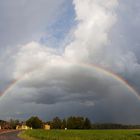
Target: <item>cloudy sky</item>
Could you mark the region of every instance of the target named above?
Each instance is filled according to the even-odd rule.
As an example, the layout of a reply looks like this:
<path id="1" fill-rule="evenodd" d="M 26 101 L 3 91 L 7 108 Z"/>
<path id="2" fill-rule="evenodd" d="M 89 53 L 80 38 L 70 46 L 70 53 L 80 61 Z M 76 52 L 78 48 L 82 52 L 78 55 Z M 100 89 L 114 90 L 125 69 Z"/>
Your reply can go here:
<path id="1" fill-rule="evenodd" d="M 139 0 L 79 0 L 25 0 L 0 0 L 0 96 L 0 119 L 7 119 L 11 118 L 26 119 L 32 115 L 37 115 L 46 121 L 56 116 L 63 118 L 72 115 L 80 115 L 88 117 L 94 122 L 104 122 L 127 123 L 131 124 L 135 123 L 140 124 L 140 55 L 140 5 Z"/>

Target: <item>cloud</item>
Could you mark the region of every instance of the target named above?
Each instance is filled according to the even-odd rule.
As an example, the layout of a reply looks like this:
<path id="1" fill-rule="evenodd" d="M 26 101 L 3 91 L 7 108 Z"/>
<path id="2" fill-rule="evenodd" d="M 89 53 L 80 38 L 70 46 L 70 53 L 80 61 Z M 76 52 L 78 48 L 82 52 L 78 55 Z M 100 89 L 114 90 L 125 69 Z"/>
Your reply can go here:
<path id="1" fill-rule="evenodd" d="M 8 1 L 10 0 L 6 0 L 4 1 L 0 1 L 0 19 L 1 17 L 0 28 L 1 32 L 0 35 L 0 47 L 14 46 L 18 44 L 26 43 L 32 40 L 39 40 L 41 37 L 46 31 L 45 31 L 47 27 L 51 24 L 62 14 L 60 10 L 58 9 L 61 7 L 63 13 L 63 9 L 62 6 L 64 3 L 64 1 L 62 0 L 56 1 L 58 0 L 50 0 L 52 1 L 47 0 L 43 0 L 37 1 L 31 0 L 29 1 L 25 0 L 17 1 L 19 0 Z"/>
<path id="2" fill-rule="evenodd" d="M 74 30 L 74 41 L 72 42 L 66 47 L 65 52 L 66 57 L 69 57 L 70 59 L 74 59 L 74 61 L 80 61 L 84 62 L 97 64 L 110 69 L 120 74 L 126 72 L 131 73 L 139 64 L 137 63 L 137 59 L 134 53 L 130 49 L 124 50 L 124 46 L 117 46 L 113 43 L 115 42 L 115 37 L 112 43 L 112 41 L 111 32 L 117 22 L 118 18 L 116 12 L 117 7 L 118 3 L 116 0 L 114 0 L 110 2 L 105 1 L 105 0 L 97 2 L 98 1 L 84 1 L 84 0 L 80 2 L 75 0 L 74 2 L 75 4 L 75 8 L 77 16 L 78 24 L 76 30 Z M 80 54 L 79 52 L 80 49 Z"/>
<path id="3" fill-rule="evenodd" d="M 19 51 L 16 56 L 15 70 L 13 75 L 15 79 L 19 77 L 23 76 L 12 91 L 3 97 L 3 102 L 7 100 L 16 100 L 23 103 L 22 105 L 32 103 L 34 104 L 34 109 L 37 105 L 41 106 L 45 106 L 45 105 L 55 111 L 55 107 L 58 109 L 57 112 L 59 115 L 60 107 L 64 110 L 66 114 L 73 114 L 77 110 L 70 111 L 71 106 L 75 105 L 77 109 L 83 110 L 81 109 L 83 108 L 87 109 L 94 108 L 90 111 L 97 113 L 98 118 L 97 121 L 105 121 L 112 117 L 109 121 L 122 122 L 122 121 L 130 111 L 132 113 L 134 108 L 136 109 L 139 104 L 137 97 L 125 86 L 114 78 L 110 77 L 104 73 L 102 73 L 95 68 L 88 67 L 76 62 L 71 61 L 58 53 L 53 49 L 43 46 L 36 42 L 32 42 L 24 46 L 20 47 Z M 101 116 L 103 115 L 101 111 L 98 115 L 97 107 L 100 110 L 105 111 L 105 109 L 109 108 L 107 116 L 106 115 L 104 120 Z M 122 110 L 126 112 L 120 117 L 119 114 Z M 128 110 L 125 110 L 126 106 L 132 108 Z M 84 110 L 80 113 L 85 115 L 86 111 Z M 118 110 L 118 104 L 121 105 Z M 128 103 L 124 103 L 124 99 Z M 110 106 L 114 106 L 111 110 Z M 94 117 L 90 113 L 89 116 Z M 128 118 L 127 122 L 131 121 Z M 124 105 L 124 108 L 120 107 Z M 115 119 L 117 115 L 118 119 Z M 137 116 L 133 118 L 137 119 Z M 132 122 L 135 123 L 134 119 Z"/>
<path id="4" fill-rule="evenodd" d="M 83 59 L 89 61 L 93 58 L 100 55 L 101 52 L 100 52 L 109 42 L 108 33 L 111 28 L 114 24 L 116 20 L 116 16 L 114 8 L 117 4 L 117 1 L 115 0 L 111 1 L 113 2 L 102 1 L 96 2 L 98 1 L 89 1 L 91 0 L 85 1 L 84 0 L 82 1 L 74 0 L 75 8 L 77 17 L 76 18 L 77 22 L 78 20 L 78 24 L 76 30 L 74 30 L 74 41 L 69 44 L 69 46 L 67 46 L 65 52 L 66 56 L 70 57 L 74 59 L 82 60 L 83 62 Z M 77 55 L 79 52 L 80 49 L 81 53 L 78 55 Z M 97 61 L 95 60 L 93 59 L 93 61 Z"/>
<path id="5" fill-rule="evenodd" d="M 49 117 L 57 115 L 65 116 L 73 114 L 84 115 L 88 115 L 96 121 L 106 122 L 106 121 L 130 123 L 138 123 L 140 114 L 139 115 L 138 110 L 140 103 L 136 96 L 123 84 L 116 79 L 98 70 L 94 67 L 93 68 L 81 64 L 94 64 L 100 66 L 120 75 L 139 90 L 139 72 L 140 68 L 138 56 L 136 54 L 130 47 L 123 46 L 123 39 L 117 38 L 120 34 L 122 30 L 120 25 L 122 14 L 119 13 L 121 8 L 120 5 L 122 2 L 115 0 L 110 1 L 106 0 L 73 0 L 76 16 L 77 25 L 72 28 L 71 35 L 72 40 L 69 40 L 62 53 L 62 48 L 53 49 L 49 46 L 43 45 L 36 41 L 32 41 L 23 45 L 19 45 L 11 54 L 14 54 L 14 58 L 12 59 L 13 65 L 9 66 L 8 63 L 12 61 L 10 56 L 6 62 L 8 66 L 13 69 L 10 71 L 11 79 L 17 79 L 21 77 L 20 79 L 10 92 L 1 97 L 1 106 L 12 115 L 12 110 L 9 112 L 9 106 L 14 106 L 13 112 L 20 112 L 20 108 L 29 115 L 31 109 L 39 114 L 43 114 L 42 107 L 48 115 Z M 19 106 L 17 108 L 14 101 L 18 101 Z M 113 28 L 117 27 L 117 31 Z M 1 66 L 5 66 L 4 62 Z M 45 1 L 41 1 L 42 4 Z M 42 16 L 44 18 L 44 12 Z M 120 40 L 117 44 L 116 42 Z"/>

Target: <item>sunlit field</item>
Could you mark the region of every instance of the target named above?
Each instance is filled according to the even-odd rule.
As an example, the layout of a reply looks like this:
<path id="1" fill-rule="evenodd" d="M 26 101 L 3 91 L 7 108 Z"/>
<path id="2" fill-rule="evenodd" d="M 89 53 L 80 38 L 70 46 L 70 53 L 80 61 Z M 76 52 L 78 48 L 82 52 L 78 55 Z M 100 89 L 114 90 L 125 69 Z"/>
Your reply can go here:
<path id="1" fill-rule="evenodd" d="M 21 137 L 26 140 L 140 140 L 140 130 L 49 130 L 51 131 L 43 130 L 28 130 L 21 133 L 20 136 Z"/>

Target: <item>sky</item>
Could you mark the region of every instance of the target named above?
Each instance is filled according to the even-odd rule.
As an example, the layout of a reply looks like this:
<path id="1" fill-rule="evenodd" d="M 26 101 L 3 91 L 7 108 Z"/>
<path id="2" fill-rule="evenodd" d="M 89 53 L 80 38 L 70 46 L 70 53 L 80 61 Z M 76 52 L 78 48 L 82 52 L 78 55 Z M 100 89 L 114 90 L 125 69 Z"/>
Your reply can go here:
<path id="1" fill-rule="evenodd" d="M 38 116 L 44 120 L 50 120 L 57 115 L 61 118 L 67 117 L 72 115 L 88 117 L 94 122 L 106 123 L 108 122 L 130 124 L 140 124 L 140 55 L 140 5 L 139 0 L 88 0 L 40 0 L 12 0 L 0 0 L 0 96 L 0 119 L 8 119 L 12 118 L 24 120 L 32 116 Z"/>

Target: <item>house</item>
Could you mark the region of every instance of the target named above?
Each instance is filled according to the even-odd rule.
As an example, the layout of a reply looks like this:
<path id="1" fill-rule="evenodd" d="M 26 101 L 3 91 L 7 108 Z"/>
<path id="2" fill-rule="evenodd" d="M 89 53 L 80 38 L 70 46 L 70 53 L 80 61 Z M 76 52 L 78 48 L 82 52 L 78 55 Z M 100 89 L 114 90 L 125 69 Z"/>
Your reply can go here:
<path id="1" fill-rule="evenodd" d="M 46 124 L 44 124 L 44 129 L 46 130 L 50 130 L 50 125 Z"/>
<path id="2" fill-rule="evenodd" d="M 11 127 L 10 123 L 2 120 L 0 120 L 0 129 L 11 129 Z"/>
<path id="3" fill-rule="evenodd" d="M 33 128 L 26 126 L 28 125 L 23 124 L 22 125 L 18 125 L 16 126 L 16 130 L 28 130 Z"/>

